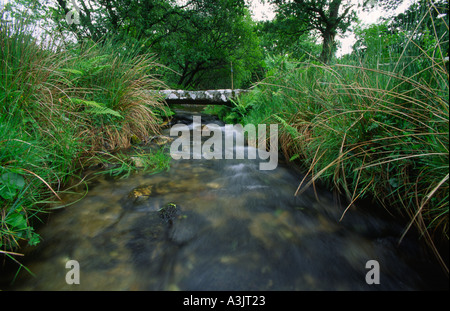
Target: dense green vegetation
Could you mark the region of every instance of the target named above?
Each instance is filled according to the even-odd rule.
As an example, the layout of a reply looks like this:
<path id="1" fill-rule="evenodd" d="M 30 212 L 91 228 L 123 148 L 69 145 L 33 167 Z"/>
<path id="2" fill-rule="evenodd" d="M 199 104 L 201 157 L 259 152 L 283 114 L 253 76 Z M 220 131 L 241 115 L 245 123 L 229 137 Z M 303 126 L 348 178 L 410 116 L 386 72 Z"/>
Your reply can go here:
<path id="1" fill-rule="evenodd" d="M 210 107 L 210 112 L 216 113 L 227 122 L 236 122 L 244 124 L 279 123 L 282 129 L 280 136 L 281 151 L 285 154 L 286 158 L 303 166 L 309 178 L 300 183 L 297 194 L 319 180 L 338 190 L 349 199 L 349 209 L 361 198 L 373 199 L 391 212 L 399 212 L 410 218 L 410 224 L 405 230 L 405 235 L 413 224 L 419 228 L 430 247 L 435 251 L 445 270 L 448 271 L 445 260 L 439 253 L 437 243 L 448 248 L 449 140 L 449 115 L 448 8 L 448 2 L 420 1 L 393 19 L 379 24 L 356 28 L 357 40 L 352 54 L 324 63 L 323 50 L 319 57 L 307 53 L 304 49 L 309 43 L 303 39 L 303 46 L 293 41 L 287 42 L 280 38 L 273 50 L 284 54 L 270 54 L 266 59 L 265 78 L 254 86 L 251 92 L 240 98 L 233 108 Z M 265 29 L 276 29 L 275 34 L 283 29 L 278 19 L 273 22 L 266 22 Z M 289 20 L 283 19 L 284 27 L 289 24 Z M 271 32 L 265 32 L 266 39 Z"/>
<path id="2" fill-rule="evenodd" d="M 44 26 L 43 30 L 51 36 L 55 36 L 55 28 L 60 38 L 66 42 L 81 42 L 87 38 L 96 42 L 103 42 L 107 35 L 114 34 L 115 40 L 145 51 L 150 50 L 158 56 L 159 62 L 168 67 L 162 79 L 172 88 L 195 89 L 218 89 L 231 87 L 230 71 L 232 65 L 234 72 L 234 88 L 248 87 L 262 62 L 261 51 L 258 38 L 254 29 L 255 23 L 252 19 L 244 0 L 191 0 L 187 1 L 167 0 L 139 1 L 135 0 L 91 1 L 77 1 L 78 6 L 74 7 L 73 2 L 68 0 L 57 0 L 53 6 L 45 1 L 27 0 L 18 0 L 11 4 L 10 11 L 14 12 L 14 16 L 21 16 L 23 11 L 28 11 L 28 17 Z"/>
<path id="3" fill-rule="evenodd" d="M 132 140 L 144 140 L 158 131 L 167 107 L 160 100 L 146 91 L 160 87 L 162 83 L 152 76 L 157 66 L 152 55 L 138 54 L 134 51 L 112 41 L 106 41 L 101 44 L 86 41 L 69 49 L 62 49 L 54 44 L 38 44 L 22 23 L 7 24 L 2 22 L 0 29 L 0 237 L 0 252 L 16 261 L 16 250 L 26 242 L 32 246 L 40 242 L 34 228 L 51 201 L 58 202 L 63 191 L 74 182 L 82 182 L 79 171 L 93 163 L 99 162 L 120 163 L 111 173 L 116 174 L 134 170 L 136 165 L 112 153 L 118 150 L 130 147 Z M 146 168 L 153 170 L 167 167 L 167 155 L 140 152 L 139 156 L 143 158 Z"/>
<path id="4" fill-rule="evenodd" d="M 319 180 L 340 191 L 349 198 L 349 208 L 361 198 L 374 199 L 388 209 L 398 211 L 408 216 L 440 258 L 435 244 L 442 242 L 448 246 L 448 135 L 448 69 L 448 0 L 418 0 L 405 12 L 374 25 L 364 25 L 357 20 L 356 9 L 348 0 L 268 0 L 278 9 L 275 19 L 262 22 L 252 20 L 248 1 L 243 0 L 67 1 L 18 0 L 9 2 L 2 13 L 0 33 L 1 60 L 0 69 L 0 195 L 3 200 L 0 206 L 0 251 L 12 259 L 22 240 L 34 245 L 40 241 L 32 226 L 47 206 L 92 159 L 117 159 L 121 164 L 109 172 L 113 174 L 134 170 L 131 163 L 111 152 L 130 147 L 132 141 L 144 141 L 158 130 L 166 111 L 161 101 L 145 90 L 167 87 L 189 89 L 253 88 L 231 108 L 208 108 L 228 123 L 279 123 L 281 148 L 287 159 L 305 168 L 309 179 L 301 182 L 298 192 Z M 358 39 L 351 54 L 336 58 L 337 36 L 347 33 L 352 28 Z M 161 154 L 144 155 L 149 169 L 167 167 L 167 159 Z M 385 0 L 376 2 L 386 7 L 396 7 L 402 0 Z M 374 1 L 360 1 L 359 8 L 370 9 Z"/>

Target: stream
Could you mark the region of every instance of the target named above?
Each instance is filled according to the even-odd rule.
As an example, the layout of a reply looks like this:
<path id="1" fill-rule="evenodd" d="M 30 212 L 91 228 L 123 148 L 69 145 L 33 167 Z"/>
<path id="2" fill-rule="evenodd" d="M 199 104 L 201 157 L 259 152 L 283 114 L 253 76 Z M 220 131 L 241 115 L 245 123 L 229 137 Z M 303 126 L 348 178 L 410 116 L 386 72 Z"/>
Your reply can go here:
<path id="1" fill-rule="evenodd" d="M 273 170 L 259 170 L 259 159 L 224 160 L 188 159 L 172 160 L 170 170 L 156 174 L 136 173 L 125 179 L 101 175 L 89 181 L 89 191 L 84 199 L 62 210 L 50 214 L 46 223 L 38 231 L 43 240 L 37 247 L 28 249 L 24 264 L 33 272 L 34 276 L 22 270 L 14 284 L 2 289 L 15 290 L 271 290 L 414 290 L 448 289 L 448 281 L 432 255 L 412 230 L 398 246 L 398 241 L 407 224 L 394 219 L 381 208 L 367 205 L 349 208 L 343 220 L 339 221 L 346 206 L 345 200 L 316 185 L 297 196 L 293 196 L 304 175 L 283 162 L 280 155 L 278 167 Z M 66 279 L 69 270 L 66 265 L 71 259 L 79 263 L 79 284 L 67 284 Z M 201 114 L 195 111 L 177 110 L 176 120 L 192 127 L 192 116 Z M 203 124 L 214 123 L 223 128 L 224 124 L 211 116 L 201 115 Z M 365 280 L 377 274 L 379 283 L 369 284 Z M 369 261 L 379 263 L 379 270 L 366 266 Z M 169 137 L 169 128 L 162 133 Z"/>

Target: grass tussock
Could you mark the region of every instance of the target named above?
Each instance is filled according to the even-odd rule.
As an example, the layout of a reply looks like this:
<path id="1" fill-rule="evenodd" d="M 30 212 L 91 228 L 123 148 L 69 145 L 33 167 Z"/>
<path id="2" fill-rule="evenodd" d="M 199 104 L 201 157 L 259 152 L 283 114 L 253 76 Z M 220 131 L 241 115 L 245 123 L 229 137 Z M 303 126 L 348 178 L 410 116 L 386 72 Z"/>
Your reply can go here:
<path id="1" fill-rule="evenodd" d="M 143 54 L 129 46 L 108 39 L 101 43 L 88 42 L 63 48 L 52 43 L 38 43 L 24 26 L 19 23 L 11 24 L 2 21 L 0 29 L 0 252 L 13 260 L 18 256 L 16 251 L 23 242 L 34 245 L 40 241 L 33 227 L 50 201 L 59 199 L 58 193 L 63 190 L 70 178 L 77 176 L 77 171 L 84 165 L 84 161 L 129 146 L 132 139 L 143 141 L 159 131 L 159 125 L 166 112 L 166 107 L 162 100 L 149 91 L 163 86 L 154 74 L 159 68 L 153 55 Z M 159 162 L 167 165 L 162 155 L 157 155 L 158 161 L 146 161 L 157 168 Z"/>
<path id="2" fill-rule="evenodd" d="M 160 66 L 154 61 L 154 56 L 146 54 L 141 56 L 134 51 L 128 51 L 126 44 L 120 44 L 111 40 L 101 45 L 87 42 L 80 49 L 75 56 L 68 59 L 67 67 L 59 69 L 68 74 L 71 84 L 66 95 L 62 100 L 68 101 L 75 111 L 84 111 L 93 116 L 92 120 L 87 120 L 88 130 L 92 150 L 126 148 L 130 146 L 131 137 L 137 136 L 141 140 L 147 139 L 150 133 L 155 133 L 159 131 L 158 121 L 165 113 L 162 99 L 148 91 L 163 87 L 163 83 L 150 73 L 157 71 Z M 80 59 L 88 60 L 80 63 Z"/>

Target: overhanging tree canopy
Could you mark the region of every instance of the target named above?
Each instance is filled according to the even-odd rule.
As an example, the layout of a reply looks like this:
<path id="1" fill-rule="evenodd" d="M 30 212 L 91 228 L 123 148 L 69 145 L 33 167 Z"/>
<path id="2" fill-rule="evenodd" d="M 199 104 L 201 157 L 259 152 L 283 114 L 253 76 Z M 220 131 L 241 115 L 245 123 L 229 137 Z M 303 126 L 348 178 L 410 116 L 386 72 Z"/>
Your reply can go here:
<path id="1" fill-rule="evenodd" d="M 317 31 L 321 34 L 322 40 L 322 51 L 320 56 L 320 60 L 325 63 L 329 62 L 336 47 L 335 37 L 339 33 L 345 33 L 348 29 L 352 21 L 356 20 L 356 12 L 353 10 L 354 6 L 350 0 L 271 0 L 269 1 L 277 6 L 277 14 L 286 20 L 293 24 L 292 28 L 296 28 L 296 33 L 301 34 L 312 31 Z"/>
<path id="2" fill-rule="evenodd" d="M 255 29 L 245 0 L 154 0 L 150 1 L 136 0 L 59 0 L 52 2 L 35 0 L 17 0 L 16 4 L 28 8 L 33 7 L 33 16 L 38 20 L 52 20 L 53 24 L 48 27 L 50 34 L 58 32 L 66 44 L 72 38 L 79 42 L 88 39 L 101 43 L 107 36 L 114 36 L 114 40 L 127 42 L 134 48 L 139 47 L 143 50 L 156 53 L 162 63 L 170 69 L 164 77 L 169 79 L 168 83 L 177 85 L 184 88 L 224 88 L 231 87 L 230 68 L 233 62 L 234 74 L 234 86 L 239 87 L 249 83 L 252 74 L 260 65 L 262 55 Z M 76 12 L 76 19 L 66 17 Z"/>

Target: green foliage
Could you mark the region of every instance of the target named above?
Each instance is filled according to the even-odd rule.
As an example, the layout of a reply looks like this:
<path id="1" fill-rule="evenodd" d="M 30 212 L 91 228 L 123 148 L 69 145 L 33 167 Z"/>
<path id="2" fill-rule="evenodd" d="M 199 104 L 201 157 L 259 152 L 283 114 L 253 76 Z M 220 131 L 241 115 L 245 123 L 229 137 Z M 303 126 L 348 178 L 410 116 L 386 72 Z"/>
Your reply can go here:
<path id="1" fill-rule="evenodd" d="M 180 16 L 176 16 L 176 30 L 171 23 L 166 25 L 168 33 L 164 40 L 160 40 L 154 47 L 163 62 L 176 73 L 168 71 L 166 75 L 170 83 L 180 85 L 184 88 L 207 89 L 231 88 L 231 70 L 233 70 L 233 80 L 234 88 L 241 88 L 246 86 L 252 78 L 252 73 L 260 66 L 261 54 L 258 39 L 254 31 L 254 26 L 248 11 L 238 6 L 231 6 L 228 0 L 214 1 L 213 6 L 211 1 L 204 1 L 201 11 L 197 8 L 180 10 Z"/>
<path id="2" fill-rule="evenodd" d="M 0 196 L 4 198 L 2 199 L 9 200 L 13 198 L 17 195 L 18 191 L 19 192 L 24 188 L 25 184 L 24 178 L 20 174 L 12 172 L 7 172 L 0 176 Z"/>
<path id="3" fill-rule="evenodd" d="M 14 260 L 15 252 L 25 243 L 36 245 L 40 238 L 34 231 L 35 225 L 41 221 L 39 216 L 47 211 L 48 203 L 60 199 L 59 195 L 77 176 L 85 161 L 99 153 L 130 146 L 131 136 L 143 140 L 153 133 L 157 133 L 166 109 L 159 97 L 147 90 L 160 88 L 163 84 L 153 76 L 153 72 L 158 66 L 151 55 L 145 55 L 119 44 L 113 44 L 114 38 L 105 41 L 101 44 L 87 41 L 80 45 L 69 45 L 67 50 L 51 44 L 44 46 L 33 37 L 24 23 L 0 23 L 0 113 L 0 252 Z M 167 168 L 168 162 L 160 153 L 147 155 L 146 168 L 154 170 Z"/>
<path id="4" fill-rule="evenodd" d="M 300 35 L 314 31 L 320 33 L 322 40 L 322 49 L 320 59 L 323 63 L 328 63 L 331 59 L 336 49 L 336 45 L 335 38 L 338 33 L 344 34 L 355 19 L 356 15 L 352 1 L 334 0 L 298 0 L 294 1 L 282 0 L 271 0 L 270 2 L 277 5 L 277 17 L 282 25 L 284 24 L 284 28 L 288 30 L 288 33 Z"/>
<path id="5" fill-rule="evenodd" d="M 288 58 L 270 59 L 265 79 L 256 85 L 250 93 L 242 97 L 243 106 L 253 106 L 242 119 L 246 123 L 280 123 L 280 146 L 287 159 L 296 160 L 301 159 L 312 181 L 300 184 L 299 192 L 319 179 L 341 191 L 349 200 L 349 207 L 362 198 L 373 198 L 389 209 L 393 209 L 410 217 L 411 221 L 405 232 L 414 224 L 420 229 L 426 241 L 434 248 L 433 240 L 448 239 L 449 157 L 448 149 L 449 143 L 448 26 L 430 29 L 421 25 L 438 24 L 437 16 L 448 18 L 448 7 L 443 11 L 434 12 L 438 8 L 432 4 L 420 7 L 415 25 L 405 25 L 405 31 L 393 30 L 393 24 L 385 23 L 358 30 L 359 42 L 353 55 L 344 58 L 342 63 L 331 66 L 322 65 L 312 62 L 297 62 Z"/>
<path id="6" fill-rule="evenodd" d="M 35 233 L 33 228 L 27 220 L 27 214 L 24 210 L 23 206 L 19 203 L 23 202 L 22 198 L 26 191 L 26 185 L 24 177 L 20 174 L 22 172 L 11 168 L 9 171 L 2 167 L 2 171 L 7 171 L 0 176 L 0 196 L 7 202 L 14 202 L 15 204 L 10 207 L 8 211 L 6 211 L 3 220 L 3 225 L 0 229 L 0 234 L 3 236 L 13 236 L 17 239 L 22 239 L 27 240 L 29 245 L 36 245 L 39 241 L 39 235 Z M 12 242 L 5 239 L 0 239 L 0 248 L 10 247 Z"/>
<path id="7" fill-rule="evenodd" d="M 311 56 L 315 58 L 319 58 L 321 50 L 321 46 L 316 43 L 314 36 L 307 32 L 299 33 L 296 28 L 294 23 L 289 19 L 281 18 L 279 15 L 276 19 L 257 23 L 256 30 L 265 54 L 265 58 L 277 55 L 288 55 L 295 59 L 300 59 L 306 56 Z"/>
<path id="8" fill-rule="evenodd" d="M 95 174 L 105 174 L 116 177 L 127 178 L 133 173 L 139 172 L 148 173 L 155 173 L 170 169 L 171 156 L 162 148 L 155 151 L 136 150 L 132 153 L 128 152 L 126 154 L 122 153 L 114 155 L 110 153 L 103 153 L 96 156 L 96 159 L 106 167 L 111 166 L 110 168 L 99 171 Z"/>
<path id="9" fill-rule="evenodd" d="M 246 103 L 239 98 L 231 101 L 233 106 L 217 105 L 208 106 L 205 110 L 205 112 L 216 116 L 223 121 L 228 124 L 238 124 L 243 122 L 243 118 L 247 116 L 252 108 L 252 103 Z"/>
<path id="10" fill-rule="evenodd" d="M 65 42 L 71 41 L 81 43 L 87 39 L 96 42 L 108 41 L 107 34 L 113 33 L 116 41 L 126 43 L 126 48 L 146 50 L 150 48 L 167 68 L 164 74 L 165 81 L 172 86 L 178 85 L 183 88 L 208 89 L 231 88 L 230 68 L 233 63 L 233 81 L 235 89 L 248 86 L 255 78 L 253 74 L 260 65 L 262 53 L 245 0 L 189 0 L 181 2 L 173 0 L 141 1 L 134 0 L 120 1 L 116 0 L 112 1 L 97 0 L 89 1 L 78 1 L 77 9 L 80 13 L 79 24 L 68 23 L 66 17 L 73 9 L 71 0 L 61 0 L 46 5 L 36 0 L 19 0 L 20 4 L 32 9 L 33 20 L 44 19 L 46 30 L 51 33 L 57 31 Z M 86 75 L 87 71 L 77 68 L 68 68 L 72 73 Z M 18 7 L 9 6 L 12 15 L 17 16 Z"/>
<path id="11" fill-rule="evenodd" d="M 169 111 L 154 94 L 150 94 L 147 90 L 163 88 L 164 84 L 154 77 L 154 73 L 160 69 L 160 65 L 154 62 L 154 54 L 143 54 L 141 47 L 131 47 L 125 42 L 118 41 L 113 37 L 105 39 L 102 43 L 97 43 L 87 40 L 67 52 L 71 56 L 65 65 L 60 71 L 65 72 L 72 90 L 68 91 L 71 109 L 82 114 L 89 114 L 87 124 L 91 129 L 90 143 L 94 150 L 111 149 L 129 147 L 132 135 L 136 135 L 139 139 L 144 140 L 153 132 L 158 132 L 158 124 Z M 94 133 L 103 133 L 99 137 L 95 137 Z"/>
<path id="12" fill-rule="evenodd" d="M 118 112 L 106 107 L 105 106 L 104 104 L 95 102 L 96 101 L 88 101 L 80 99 L 75 98 L 71 98 L 71 101 L 76 104 L 81 104 L 86 105 L 89 109 L 86 111 L 95 115 L 103 115 L 107 114 L 121 118 L 122 118 L 122 115 Z"/>

